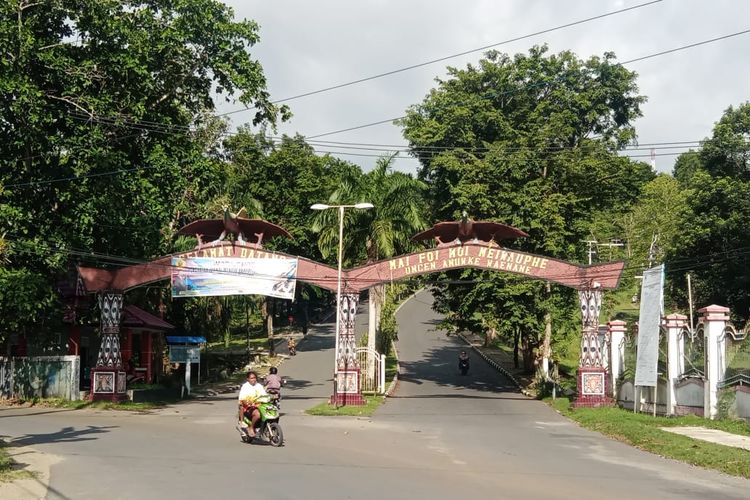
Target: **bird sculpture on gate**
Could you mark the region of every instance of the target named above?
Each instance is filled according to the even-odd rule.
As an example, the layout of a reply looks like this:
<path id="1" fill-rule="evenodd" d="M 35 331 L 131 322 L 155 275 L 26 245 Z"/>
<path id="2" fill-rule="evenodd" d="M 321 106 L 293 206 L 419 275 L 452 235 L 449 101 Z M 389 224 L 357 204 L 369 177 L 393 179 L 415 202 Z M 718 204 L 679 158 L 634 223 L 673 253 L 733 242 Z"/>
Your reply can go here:
<path id="1" fill-rule="evenodd" d="M 228 235 L 234 235 L 235 241 L 242 246 L 261 247 L 263 240 L 278 236 L 292 238 L 291 234 L 283 228 L 261 219 L 251 219 L 240 216 L 247 211 L 243 206 L 236 214 L 231 212 L 228 206 L 224 206 L 222 219 L 202 219 L 194 221 L 181 228 L 176 234 L 183 235 L 194 235 L 198 241 L 198 248 L 209 245 L 214 246 L 225 240 Z M 248 235 L 255 237 L 249 240 Z"/>
<path id="2" fill-rule="evenodd" d="M 471 242 L 491 242 L 498 243 L 502 240 L 529 236 L 524 231 L 502 223 L 487 221 L 474 221 L 468 217 L 467 211 L 463 211 L 461 220 L 437 223 L 432 228 L 412 236 L 413 241 L 435 239 L 440 247 Z"/>

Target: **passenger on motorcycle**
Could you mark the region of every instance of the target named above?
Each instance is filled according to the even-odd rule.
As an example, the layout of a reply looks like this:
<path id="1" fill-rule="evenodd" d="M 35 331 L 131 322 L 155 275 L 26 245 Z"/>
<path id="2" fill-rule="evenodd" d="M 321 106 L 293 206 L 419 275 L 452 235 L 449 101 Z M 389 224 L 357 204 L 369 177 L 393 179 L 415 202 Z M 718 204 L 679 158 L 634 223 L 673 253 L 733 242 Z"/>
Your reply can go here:
<path id="1" fill-rule="evenodd" d="M 265 388 L 268 394 L 276 395 L 280 395 L 280 391 L 283 381 L 278 374 L 278 369 L 275 367 L 271 367 L 269 375 L 265 379 Z"/>
<path id="2" fill-rule="evenodd" d="M 268 395 L 265 389 L 261 384 L 257 382 L 257 375 L 255 371 L 250 371 L 247 376 L 247 380 L 242 386 L 238 397 L 239 407 L 239 421 L 241 426 L 243 419 L 243 414 L 250 414 L 252 424 L 248 430 L 250 437 L 255 437 L 255 426 L 260 417 L 260 413 L 256 405 L 256 401 L 259 397 Z"/>

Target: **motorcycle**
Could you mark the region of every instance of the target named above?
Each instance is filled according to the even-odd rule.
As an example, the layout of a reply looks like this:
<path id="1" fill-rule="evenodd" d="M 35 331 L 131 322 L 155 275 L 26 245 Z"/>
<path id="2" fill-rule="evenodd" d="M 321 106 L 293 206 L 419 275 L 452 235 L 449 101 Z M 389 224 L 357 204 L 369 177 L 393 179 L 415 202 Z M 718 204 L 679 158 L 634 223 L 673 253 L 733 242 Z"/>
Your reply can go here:
<path id="1" fill-rule="evenodd" d="M 278 410 L 280 410 L 281 393 L 281 389 L 267 389 L 267 393 L 271 396 L 271 402 L 275 405 Z"/>
<path id="2" fill-rule="evenodd" d="M 237 429 L 240 433 L 242 441 L 247 444 L 256 441 L 265 443 L 275 447 L 281 446 L 284 440 L 282 431 L 279 421 L 280 416 L 278 407 L 274 404 L 270 395 L 262 396 L 256 400 L 256 407 L 260 414 L 260 419 L 256 422 L 255 429 L 255 436 L 251 437 L 248 430 L 252 424 L 251 415 L 243 408 L 243 425 L 238 425 Z"/>
<path id="3" fill-rule="evenodd" d="M 458 367 L 460 372 L 463 376 L 467 375 L 469 370 L 469 361 L 468 356 L 464 357 L 459 357 Z"/>

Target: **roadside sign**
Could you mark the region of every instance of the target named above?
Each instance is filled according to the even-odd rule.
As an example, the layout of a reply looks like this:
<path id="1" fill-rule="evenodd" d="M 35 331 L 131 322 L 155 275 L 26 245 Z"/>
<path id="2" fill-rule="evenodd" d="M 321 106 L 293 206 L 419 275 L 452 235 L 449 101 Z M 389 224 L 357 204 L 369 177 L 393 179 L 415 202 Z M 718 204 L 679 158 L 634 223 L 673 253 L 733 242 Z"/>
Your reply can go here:
<path id="1" fill-rule="evenodd" d="M 169 345 L 169 359 L 171 363 L 200 363 L 200 347 Z"/>

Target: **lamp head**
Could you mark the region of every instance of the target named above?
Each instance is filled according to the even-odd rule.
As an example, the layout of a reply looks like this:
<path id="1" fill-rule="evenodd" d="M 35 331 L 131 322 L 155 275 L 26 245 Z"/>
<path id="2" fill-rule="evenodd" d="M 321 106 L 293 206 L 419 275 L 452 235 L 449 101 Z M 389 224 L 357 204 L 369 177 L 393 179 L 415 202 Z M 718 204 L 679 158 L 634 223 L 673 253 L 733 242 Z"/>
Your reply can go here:
<path id="1" fill-rule="evenodd" d="M 318 203 L 314 204 L 310 207 L 313 210 L 324 210 L 332 207 L 329 206 L 329 205 Z"/>
<path id="2" fill-rule="evenodd" d="M 354 205 L 354 208 L 361 209 L 369 209 L 374 208 L 374 205 L 371 203 L 364 202 L 362 203 L 358 203 Z"/>

